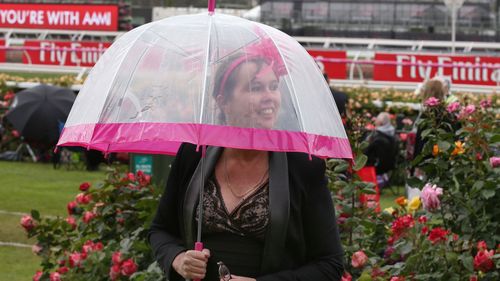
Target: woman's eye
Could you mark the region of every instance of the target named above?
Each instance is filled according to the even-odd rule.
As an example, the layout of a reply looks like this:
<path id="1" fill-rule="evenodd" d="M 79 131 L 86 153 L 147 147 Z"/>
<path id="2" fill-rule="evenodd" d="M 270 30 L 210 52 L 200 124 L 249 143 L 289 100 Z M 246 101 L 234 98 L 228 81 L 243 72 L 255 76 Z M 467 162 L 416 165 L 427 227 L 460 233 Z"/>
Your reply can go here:
<path id="1" fill-rule="evenodd" d="M 269 87 L 269 88 L 271 91 L 275 91 L 278 90 L 278 83 L 272 83 Z"/>
<path id="2" fill-rule="evenodd" d="M 262 90 L 262 86 L 260 85 L 252 85 L 250 88 L 251 92 L 260 92 Z"/>

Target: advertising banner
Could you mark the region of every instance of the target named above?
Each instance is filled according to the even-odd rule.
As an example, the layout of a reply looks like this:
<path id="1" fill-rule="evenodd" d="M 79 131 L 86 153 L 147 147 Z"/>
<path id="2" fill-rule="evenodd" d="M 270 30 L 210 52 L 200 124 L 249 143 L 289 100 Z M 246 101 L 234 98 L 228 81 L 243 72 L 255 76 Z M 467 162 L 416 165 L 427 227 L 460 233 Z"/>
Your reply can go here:
<path id="1" fill-rule="evenodd" d="M 6 62 L 6 50 L 4 49 L 6 41 L 2 39 L 0 39 L 0 63 L 2 63 Z"/>
<path id="2" fill-rule="evenodd" d="M 114 31 L 118 30 L 118 5 L 87 5 L 43 4 L 0 4 L 0 27 L 7 28 L 18 28 L 72 30 Z"/>
<path id="3" fill-rule="evenodd" d="M 24 45 L 26 51 L 23 57 L 23 63 L 28 64 L 58 65 L 65 66 L 79 66 L 92 67 L 111 44 L 110 42 L 83 42 L 54 41 L 46 40 L 42 41 L 34 40 L 27 40 Z"/>
<path id="4" fill-rule="evenodd" d="M 321 70 L 327 73 L 330 79 L 347 79 L 347 66 L 345 62 L 334 62 L 318 61 L 324 59 L 340 59 L 345 60 L 347 56 L 345 51 L 320 50 L 307 49 L 308 53 L 315 59 L 319 66 Z"/>
<path id="5" fill-rule="evenodd" d="M 380 81 L 394 81 L 421 82 L 427 78 L 431 78 L 437 75 L 447 77 L 451 79 L 452 83 L 459 84 L 494 86 L 500 83 L 500 57 L 474 56 L 431 55 L 402 54 L 376 53 L 374 59 L 378 62 L 374 66 L 373 79 Z"/>

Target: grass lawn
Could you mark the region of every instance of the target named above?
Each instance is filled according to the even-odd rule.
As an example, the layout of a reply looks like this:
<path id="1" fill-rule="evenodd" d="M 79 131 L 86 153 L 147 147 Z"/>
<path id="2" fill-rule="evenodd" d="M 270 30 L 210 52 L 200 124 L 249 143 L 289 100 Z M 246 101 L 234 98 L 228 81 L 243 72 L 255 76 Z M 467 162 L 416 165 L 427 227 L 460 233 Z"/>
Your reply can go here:
<path id="1" fill-rule="evenodd" d="M 39 210 L 42 216 L 46 215 L 57 216 L 66 216 L 66 205 L 79 192 L 78 188 L 81 183 L 87 181 L 93 184 L 104 179 L 105 175 L 103 170 L 97 172 L 77 171 L 68 171 L 64 168 L 56 170 L 53 169 L 51 164 L 11 162 L 0 161 L 0 211 L 28 213 L 33 209 Z M 0 246 L 0 280 L 19 281 L 31 280 L 34 273 L 39 267 L 39 258 L 33 255 L 30 248 L 21 248 L 10 246 Z M 24 231 L 19 225 L 21 215 L 0 212 L 0 241 L 27 244 L 31 245 L 36 240 L 27 238 Z"/>

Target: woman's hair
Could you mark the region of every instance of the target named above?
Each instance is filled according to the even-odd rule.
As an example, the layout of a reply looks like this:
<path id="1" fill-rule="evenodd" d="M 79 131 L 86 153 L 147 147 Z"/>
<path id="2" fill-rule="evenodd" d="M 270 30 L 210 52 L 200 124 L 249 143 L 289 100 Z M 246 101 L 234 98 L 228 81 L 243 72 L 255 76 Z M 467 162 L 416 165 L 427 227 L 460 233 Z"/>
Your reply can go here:
<path id="1" fill-rule="evenodd" d="M 427 81 L 423 86 L 422 93 L 422 102 L 424 102 L 431 97 L 437 98 L 438 99 L 442 101 L 445 99 L 446 92 L 445 87 L 441 81 L 432 79 L 434 80 L 432 80 Z"/>

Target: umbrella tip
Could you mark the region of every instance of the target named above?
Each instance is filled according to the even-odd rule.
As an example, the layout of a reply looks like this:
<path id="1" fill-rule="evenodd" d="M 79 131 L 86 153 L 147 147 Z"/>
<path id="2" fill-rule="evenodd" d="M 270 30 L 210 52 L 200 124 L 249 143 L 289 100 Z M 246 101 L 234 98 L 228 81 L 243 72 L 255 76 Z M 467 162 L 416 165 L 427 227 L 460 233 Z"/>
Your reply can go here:
<path id="1" fill-rule="evenodd" d="M 214 14 L 216 2 L 216 0 L 208 0 L 208 11 L 210 15 Z"/>

